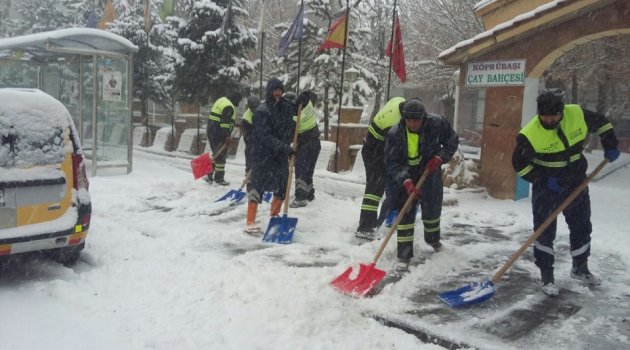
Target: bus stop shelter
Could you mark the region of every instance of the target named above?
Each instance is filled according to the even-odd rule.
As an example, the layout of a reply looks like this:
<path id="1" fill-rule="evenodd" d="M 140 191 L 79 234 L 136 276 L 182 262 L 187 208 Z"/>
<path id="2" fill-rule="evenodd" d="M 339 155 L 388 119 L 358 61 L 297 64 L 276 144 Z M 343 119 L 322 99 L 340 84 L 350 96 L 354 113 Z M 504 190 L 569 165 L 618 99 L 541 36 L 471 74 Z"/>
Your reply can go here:
<path id="1" fill-rule="evenodd" d="M 0 87 L 13 87 L 38 88 L 62 102 L 70 112 L 76 125 L 83 148 L 87 158 L 91 163 L 91 175 L 95 177 L 101 168 L 123 168 L 128 174 L 132 169 L 132 138 L 131 127 L 132 123 L 133 63 L 132 55 L 139 49 L 127 39 L 106 31 L 89 28 L 70 28 L 9 38 L 0 39 Z"/>

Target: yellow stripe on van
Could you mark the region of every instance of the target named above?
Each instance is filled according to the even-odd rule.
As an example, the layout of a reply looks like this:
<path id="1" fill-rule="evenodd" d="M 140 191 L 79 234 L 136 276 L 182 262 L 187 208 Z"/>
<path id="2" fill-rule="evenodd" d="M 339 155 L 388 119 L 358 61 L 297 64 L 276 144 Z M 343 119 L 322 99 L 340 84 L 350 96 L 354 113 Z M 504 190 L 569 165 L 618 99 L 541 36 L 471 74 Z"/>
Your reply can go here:
<path id="1" fill-rule="evenodd" d="M 24 206 L 18 206 L 16 213 L 18 227 L 20 226 L 33 224 L 50 221 L 57 219 L 67 212 L 71 205 L 73 185 L 72 181 L 73 177 L 72 164 L 72 153 L 66 153 L 66 156 L 61 165 L 61 169 L 66 179 L 66 188 L 64 197 L 58 202 L 50 202 Z M 53 210 L 48 210 L 51 208 L 57 208 Z"/>

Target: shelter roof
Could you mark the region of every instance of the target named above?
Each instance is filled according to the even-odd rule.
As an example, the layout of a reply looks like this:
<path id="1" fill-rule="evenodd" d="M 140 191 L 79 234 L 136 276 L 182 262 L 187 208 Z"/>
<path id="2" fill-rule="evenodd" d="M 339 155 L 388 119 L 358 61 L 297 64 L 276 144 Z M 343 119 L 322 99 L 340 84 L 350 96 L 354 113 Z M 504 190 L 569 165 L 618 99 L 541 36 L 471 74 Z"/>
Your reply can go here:
<path id="1" fill-rule="evenodd" d="M 137 51 L 138 47 L 125 38 L 107 31 L 91 28 L 68 28 L 63 29 L 20 36 L 0 39 L 0 51 L 7 50 L 20 50 L 28 52 L 34 56 L 43 55 L 49 55 L 48 51 L 56 51 L 65 53 L 90 54 L 110 53 L 126 55 Z"/>

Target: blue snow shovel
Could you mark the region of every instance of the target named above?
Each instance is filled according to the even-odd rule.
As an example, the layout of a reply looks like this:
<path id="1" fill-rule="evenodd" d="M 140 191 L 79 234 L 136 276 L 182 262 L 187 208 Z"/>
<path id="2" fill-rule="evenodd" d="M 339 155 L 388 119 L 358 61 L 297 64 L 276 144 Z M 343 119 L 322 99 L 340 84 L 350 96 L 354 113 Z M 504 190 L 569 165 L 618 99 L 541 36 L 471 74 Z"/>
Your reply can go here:
<path id="1" fill-rule="evenodd" d="M 491 298 L 496 292 L 495 285 L 510 267 L 542 233 L 571 202 L 587 187 L 589 183 L 601 170 L 609 161 L 605 158 L 598 166 L 560 205 L 542 224 L 494 275 L 491 279 L 481 282 L 473 282 L 466 286 L 450 291 L 445 292 L 438 294 L 439 299 L 452 307 L 459 307 L 483 302 Z"/>
<path id="2" fill-rule="evenodd" d="M 299 105 L 297 114 L 295 130 L 294 131 L 292 148 L 294 149 L 289 164 L 289 170 L 283 206 L 283 217 L 273 217 L 271 218 L 267 229 L 262 239 L 263 242 L 270 242 L 284 244 L 290 244 L 297 224 L 298 218 L 292 218 L 288 217 L 289 200 L 295 160 L 295 151 L 297 147 L 297 140 L 300 123 L 300 119 L 302 110 L 302 105 Z"/>
<path id="3" fill-rule="evenodd" d="M 233 189 L 229 191 L 221 197 L 214 202 L 219 202 L 230 199 L 229 200 L 233 201 L 233 204 L 237 204 L 239 202 L 246 196 L 246 192 L 242 191 L 242 190 L 245 186 L 250 178 L 251 170 L 249 170 L 246 175 L 241 185 L 237 190 Z"/>

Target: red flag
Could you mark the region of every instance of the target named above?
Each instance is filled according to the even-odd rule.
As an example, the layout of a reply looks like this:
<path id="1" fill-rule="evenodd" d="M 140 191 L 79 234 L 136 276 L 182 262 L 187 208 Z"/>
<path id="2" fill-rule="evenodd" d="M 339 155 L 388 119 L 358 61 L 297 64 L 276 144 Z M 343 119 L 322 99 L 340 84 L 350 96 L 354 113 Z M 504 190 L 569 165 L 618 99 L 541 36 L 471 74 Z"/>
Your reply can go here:
<path id="1" fill-rule="evenodd" d="M 329 34 L 324 42 L 320 45 L 319 50 L 327 49 L 332 48 L 344 48 L 344 41 L 346 33 L 345 32 L 345 26 L 346 16 L 344 15 L 337 20 L 329 29 Z"/>
<path id="2" fill-rule="evenodd" d="M 392 40 L 390 40 L 386 49 L 386 56 L 390 57 L 391 54 L 392 66 L 393 70 L 399 78 L 401 82 L 406 82 L 406 70 L 404 54 L 402 39 L 401 34 L 400 24 L 398 15 L 396 15 L 395 18 L 393 38 L 393 52 L 392 49 Z"/>

